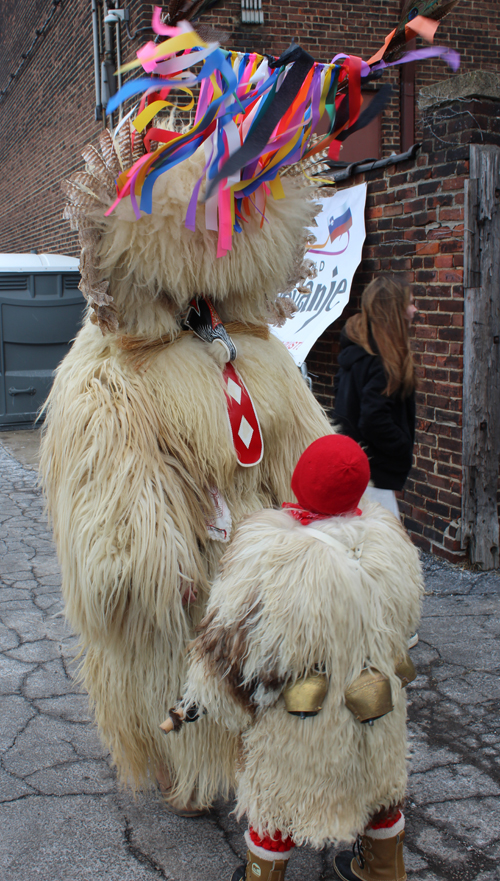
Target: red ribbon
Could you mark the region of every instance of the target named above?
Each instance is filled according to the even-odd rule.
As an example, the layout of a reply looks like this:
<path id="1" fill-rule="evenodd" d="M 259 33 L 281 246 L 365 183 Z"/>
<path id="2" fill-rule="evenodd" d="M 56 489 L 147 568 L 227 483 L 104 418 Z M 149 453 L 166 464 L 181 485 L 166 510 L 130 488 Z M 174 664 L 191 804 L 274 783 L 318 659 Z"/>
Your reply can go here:
<path id="1" fill-rule="evenodd" d="M 316 513 L 303 508 L 296 503 L 286 503 L 286 502 L 281 505 L 292 517 L 306 526 L 313 522 L 325 519 L 331 519 L 333 515 Z M 344 514 L 337 516 L 346 516 L 349 514 L 360 516 L 362 513 L 361 509 L 356 508 L 355 511 Z"/>

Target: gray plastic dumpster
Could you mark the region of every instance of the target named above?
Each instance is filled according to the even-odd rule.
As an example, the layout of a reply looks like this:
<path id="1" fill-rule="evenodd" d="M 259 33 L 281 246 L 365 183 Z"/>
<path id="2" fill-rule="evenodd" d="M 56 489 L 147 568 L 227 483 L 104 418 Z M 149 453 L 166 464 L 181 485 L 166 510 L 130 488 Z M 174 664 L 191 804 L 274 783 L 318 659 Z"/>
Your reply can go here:
<path id="1" fill-rule="evenodd" d="M 62 255 L 12 254 L 0 254 L 0 429 L 29 428 L 34 421 L 50 390 L 55 369 L 67 352 L 82 323 L 86 301 L 78 289 L 80 277 L 77 258 Z"/>

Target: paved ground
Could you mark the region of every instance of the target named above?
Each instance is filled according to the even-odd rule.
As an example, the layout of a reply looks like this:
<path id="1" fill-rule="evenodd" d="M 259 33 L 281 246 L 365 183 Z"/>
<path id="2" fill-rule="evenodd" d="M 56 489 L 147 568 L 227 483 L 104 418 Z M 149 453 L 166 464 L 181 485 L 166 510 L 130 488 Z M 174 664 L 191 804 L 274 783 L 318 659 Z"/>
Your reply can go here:
<path id="1" fill-rule="evenodd" d="M 0 431 L 0 442 L 11 454 L 20 463 L 31 468 L 38 468 L 39 454 L 40 428 L 29 428 L 5 431 Z"/>
<path id="2" fill-rule="evenodd" d="M 35 471 L 37 436 L 23 432 L 0 436 L 0 682 L 1 686 L 0 769 L 0 874 L 3 881 L 146 881 L 158 877 L 174 881 L 225 881 L 243 856 L 242 835 L 227 806 L 219 804 L 208 819 L 181 820 L 171 816 L 151 794 L 141 794 L 135 799 L 118 789 L 110 765 L 89 716 L 86 699 L 70 676 L 77 646 L 61 615 L 60 578 L 50 534 L 45 522 Z M 500 879 L 499 721 L 500 687 L 499 613 L 500 575 L 463 571 L 426 557 L 427 591 L 419 644 L 412 654 L 421 674 L 411 688 L 410 727 L 413 759 L 407 813 L 407 865 L 411 879 L 473 881 Z M 332 852 L 317 853 L 303 849 L 295 854 L 286 878 L 295 881 L 332 881 Z"/>

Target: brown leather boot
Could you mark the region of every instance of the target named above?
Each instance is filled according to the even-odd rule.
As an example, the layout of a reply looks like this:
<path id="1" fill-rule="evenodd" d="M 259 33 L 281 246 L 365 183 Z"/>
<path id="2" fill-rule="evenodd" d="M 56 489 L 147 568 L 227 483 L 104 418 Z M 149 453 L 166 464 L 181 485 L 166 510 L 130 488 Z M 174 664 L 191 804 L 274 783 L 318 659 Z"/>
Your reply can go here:
<path id="1" fill-rule="evenodd" d="M 257 856 L 248 850 L 246 866 L 238 867 L 233 874 L 231 881 L 262 881 L 283 881 L 288 860 L 265 860 Z"/>
<path id="2" fill-rule="evenodd" d="M 399 881 L 406 881 L 407 877 L 404 864 L 403 854 L 404 830 L 402 830 L 396 835 L 389 838 L 375 838 L 365 833 L 359 837 L 354 849 L 356 853 L 353 858 L 351 851 L 345 851 L 334 857 L 334 867 L 337 875 L 344 881 Z"/>

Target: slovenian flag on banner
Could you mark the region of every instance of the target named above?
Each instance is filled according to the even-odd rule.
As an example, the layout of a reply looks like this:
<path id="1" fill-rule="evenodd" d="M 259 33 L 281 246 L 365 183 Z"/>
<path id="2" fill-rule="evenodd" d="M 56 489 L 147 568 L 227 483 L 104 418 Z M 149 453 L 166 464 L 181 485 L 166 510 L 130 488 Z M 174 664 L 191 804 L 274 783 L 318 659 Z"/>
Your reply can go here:
<path id="1" fill-rule="evenodd" d="M 330 241 L 332 242 L 350 229 L 352 225 L 352 217 L 350 208 L 345 202 L 342 208 L 342 212 L 337 218 L 331 217 L 329 221 L 328 226 L 330 237 Z"/>
<path id="2" fill-rule="evenodd" d="M 305 286 L 307 293 L 296 289 L 289 294 L 297 310 L 280 328 L 273 327 L 272 331 L 286 346 L 298 366 L 303 363 L 313 345 L 320 336 L 342 313 L 348 302 L 353 276 L 361 260 L 363 244 L 365 239 L 365 211 L 367 184 L 363 183 L 338 192 L 322 201 L 322 209 L 316 218 L 316 226 L 309 231 L 320 241 L 308 249 L 308 256 L 314 263 L 317 273 L 316 278 L 307 282 Z"/>

